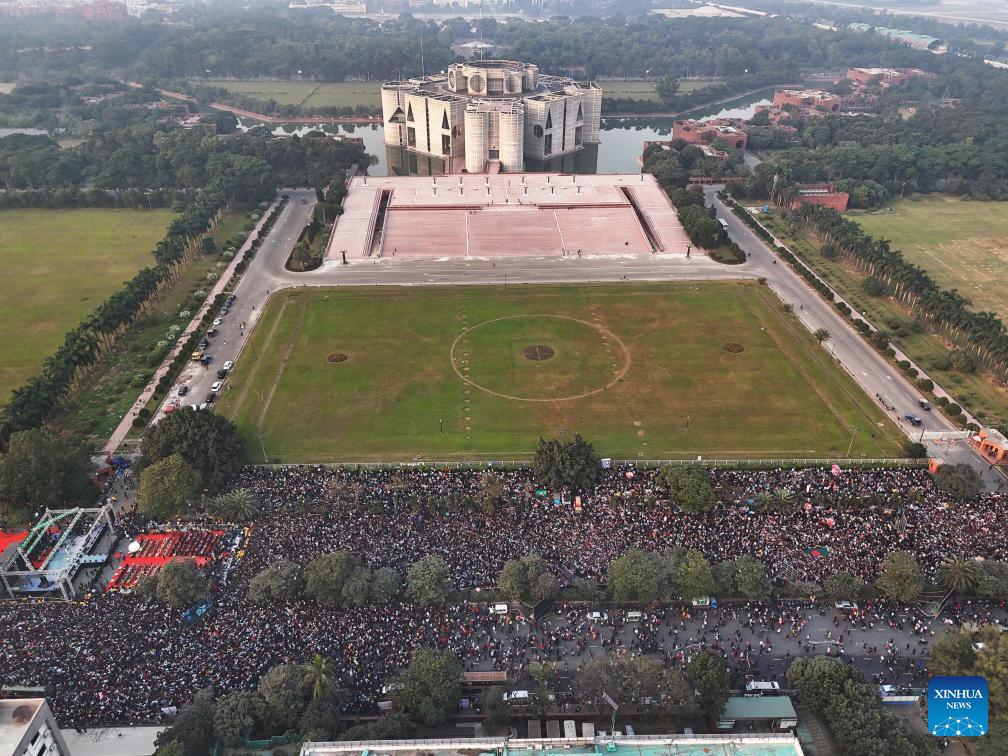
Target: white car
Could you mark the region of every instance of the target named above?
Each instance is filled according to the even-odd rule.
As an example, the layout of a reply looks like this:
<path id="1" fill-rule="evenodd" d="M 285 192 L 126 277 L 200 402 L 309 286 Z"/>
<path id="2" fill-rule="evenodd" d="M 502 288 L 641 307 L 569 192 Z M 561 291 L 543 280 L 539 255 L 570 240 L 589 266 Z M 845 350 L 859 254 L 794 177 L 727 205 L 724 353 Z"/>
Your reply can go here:
<path id="1" fill-rule="evenodd" d="M 587 619 L 592 622 L 607 622 L 609 618 L 607 613 L 603 612 L 594 611 L 587 614 Z"/>
<path id="2" fill-rule="evenodd" d="M 215 393 L 219 392 L 222 386 L 222 381 L 218 380 L 213 383 L 211 387 L 211 391 Z"/>
<path id="3" fill-rule="evenodd" d="M 843 611 L 855 611 L 859 609 L 857 603 L 849 601 L 840 601 L 835 603 L 835 609 Z"/>
<path id="4" fill-rule="evenodd" d="M 218 317 L 213 321 L 212 325 L 215 327 L 220 326 L 222 323 L 222 318 Z"/>
<path id="5" fill-rule="evenodd" d="M 231 370 L 233 366 L 233 361 L 228 360 L 223 363 L 222 369 L 227 370 Z"/>

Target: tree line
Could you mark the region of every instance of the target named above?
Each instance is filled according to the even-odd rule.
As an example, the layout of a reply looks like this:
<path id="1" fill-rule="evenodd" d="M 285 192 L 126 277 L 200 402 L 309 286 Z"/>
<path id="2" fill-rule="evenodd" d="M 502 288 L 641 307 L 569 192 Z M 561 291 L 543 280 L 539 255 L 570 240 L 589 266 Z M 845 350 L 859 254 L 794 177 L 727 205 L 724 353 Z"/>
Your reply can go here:
<path id="1" fill-rule="evenodd" d="M 893 250 L 887 240 L 873 238 L 858 225 L 833 209 L 807 204 L 792 213 L 797 222 L 859 271 L 880 281 L 901 306 L 935 331 L 957 344 L 1001 381 L 1008 379 L 1008 334 L 1002 321 L 992 312 L 975 312 L 969 308 L 970 301 L 956 291 L 943 289 L 921 268 L 907 261 L 899 250 Z"/>

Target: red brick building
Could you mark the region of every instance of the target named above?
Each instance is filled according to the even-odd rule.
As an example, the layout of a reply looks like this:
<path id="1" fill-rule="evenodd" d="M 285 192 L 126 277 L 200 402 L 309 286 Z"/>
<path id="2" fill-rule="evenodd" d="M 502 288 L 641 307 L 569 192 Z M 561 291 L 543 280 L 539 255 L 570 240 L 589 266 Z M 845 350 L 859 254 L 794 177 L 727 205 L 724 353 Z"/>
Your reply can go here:
<path id="1" fill-rule="evenodd" d="M 846 78 L 855 84 L 866 85 L 875 81 L 884 88 L 903 85 L 912 78 L 919 77 L 931 79 L 936 78 L 935 74 L 915 68 L 900 68 L 896 69 L 881 67 L 852 67 L 847 70 Z"/>
<path id="2" fill-rule="evenodd" d="M 744 151 L 747 143 L 747 134 L 738 127 L 735 122 L 729 119 L 711 119 L 702 121 L 696 120 L 687 120 L 675 121 L 673 127 L 673 139 L 681 139 L 693 145 L 709 145 L 719 139 L 723 140 L 728 147 Z"/>
<path id="3" fill-rule="evenodd" d="M 822 184 L 797 184 L 798 196 L 791 202 L 790 209 L 794 210 L 805 204 L 813 204 L 831 208 L 840 212 L 846 212 L 850 195 L 844 192 L 836 191 L 832 183 L 824 183 Z"/>
<path id="4" fill-rule="evenodd" d="M 821 112 L 838 113 L 844 108 L 859 104 L 856 98 L 838 95 L 821 90 L 808 89 L 800 90 L 775 90 L 773 100 L 773 107 L 780 108 L 786 106 L 790 106 L 806 114 Z"/>

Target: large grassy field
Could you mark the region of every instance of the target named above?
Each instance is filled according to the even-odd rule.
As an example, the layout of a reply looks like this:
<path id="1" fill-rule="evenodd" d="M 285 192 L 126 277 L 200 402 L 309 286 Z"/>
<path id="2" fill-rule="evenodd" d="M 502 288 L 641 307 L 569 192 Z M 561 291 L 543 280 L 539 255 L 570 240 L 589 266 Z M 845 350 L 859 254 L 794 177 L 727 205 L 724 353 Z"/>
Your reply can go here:
<path id="1" fill-rule="evenodd" d="M 311 108 L 365 105 L 369 107 L 380 108 L 381 104 L 379 91 L 380 83 L 376 81 L 362 82 L 324 83 L 297 81 L 226 81 L 212 82 L 216 86 L 223 87 L 234 93 L 265 100 L 274 100 L 282 105 L 293 105 Z"/>
<path id="2" fill-rule="evenodd" d="M 818 241 L 801 232 L 795 233 L 776 215 L 761 216 L 761 220 L 783 241 L 828 282 L 848 301 L 877 325 L 890 331 L 892 341 L 916 362 L 925 368 L 934 381 L 950 392 L 959 404 L 968 409 L 984 423 L 995 424 L 1008 419 L 1008 391 L 981 373 L 962 373 L 946 366 L 951 347 L 943 339 L 927 331 L 917 323 L 893 300 L 886 296 L 868 296 L 862 287 L 863 276 L 837 261 L 824 258 L 820 252 Z"/>
<path id="3" fill-rule="evenodd" d="M 380 81 L 363 82 L 325 83 L 290 81 L 252 80 L 248 81 L 214 81 L 213 85 L 223 87 L 234 93 L 265 100 L 274 100 L 280 104 L 308 107 L 331 107 L 363 105 L 380 109 Z M 639 99 L 659 102 L 654 82 L 638 80 L 600 82 L 604 98 L 621 99 Z M 705 88 L 714 82 L 706 80 L 689 80 L 679 82 L 679 93 L 686 93 Z"/>
<path id="4" fill-rule="evenodd" d="M 898 456 L 898 437 L 872 404 L 791 316 L 787 316 L 770 290 L 755 283 L 683 283 L 435 289 L 347 289 L 280 292 L 272 297 L 216 408 L 238 422 L 253 459 L 261 458 L 260 440 L 270 458 L 289 462 L 363 460 L 477 458 L 506 459 L 528 457 L 540 435 L 581 432 L 601 453 L 621 458 L 666 458 L 674 456 L 794 457 L 845 456 L 853 434 L 852 456 Z"/>
<path id="5" fill-rule="evenodd" d="M 642 80 L 627 80 L 623 81 L 603 81 L 599 83 L 603 90 L 603 98 L 622 99 L 635 99 L 659 102 L 654 82 Z M 715 82 L 706 80 L 684 80 L 679 82 L 679 93 L 685 94 L 705 88 Z"/>
<path id="6" fill-rule="evenodd" d="M 975 309 L 995 311 L 1004 319 L 1008 314 L 1008 202 L 980 202 L 948 197 L 928 198 L 900 201 L 893 208 L 854 217 L 873 236 L 890 240 L 894 249 L 901 249 L 907 259 L 922 267 L 945 288 L 954 288 L 973 302 Z"/>
<path id="7" fill-rule="evenodd" d="M 37 372 L 45 359 L 63 342 L 64 334 L 142 267 L 153 262 L 151 252 L 163 235 L 172 215 L 168 210 L 138 211 L 114 209 L 49 210 L 30 209 L 0 211 L 0 341 L 0 403 L 5 403 L 11 391 Z"/>

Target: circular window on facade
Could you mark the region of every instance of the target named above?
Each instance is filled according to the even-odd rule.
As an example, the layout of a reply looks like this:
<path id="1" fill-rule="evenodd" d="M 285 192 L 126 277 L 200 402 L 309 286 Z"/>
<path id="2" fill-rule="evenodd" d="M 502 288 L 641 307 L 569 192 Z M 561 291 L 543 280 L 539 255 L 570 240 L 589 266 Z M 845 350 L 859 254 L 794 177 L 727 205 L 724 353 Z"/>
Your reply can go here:
<path id="1" fill-rule="evenodd" d="M 481 92 L 484 90 L 485 82 L 482 75 L 477 74 L 472 76 L 468 80 L 470 91 Z"/>
<path id="2" fill-rule="evenodd" d="M 454 71 L 450 71 L 448 76 L 450 89 L 455 90 L 456 86 L 456 76 Z"/>
<path id="3" fill-rule="evenodd" d="M 536 138 L 542 138 L 544 132 L 542 126 L 537 124 L 533 128 L 533 133 Z"/>

